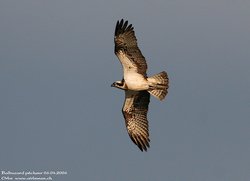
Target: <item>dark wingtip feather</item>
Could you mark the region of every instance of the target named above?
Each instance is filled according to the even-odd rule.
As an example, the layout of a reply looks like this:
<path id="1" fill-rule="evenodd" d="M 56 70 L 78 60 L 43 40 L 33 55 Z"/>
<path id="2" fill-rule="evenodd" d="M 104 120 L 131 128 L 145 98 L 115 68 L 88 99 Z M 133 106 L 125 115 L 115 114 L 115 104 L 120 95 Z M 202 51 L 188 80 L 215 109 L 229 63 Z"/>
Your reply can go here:
<path id="1" fill-rule="evenodd" d="M 148 148 L 150 148 L 149 141 L 150 143 L 150 139 L 149 138 L 145 138 L 140 136 L 134 136 L 130 135 L 130 137 L 134 144 L 136 144 L 141 151 L 144 152 L 142 151 L 147 151 Z"/>
<path id="2" fill-rule="evenodd" d="M 116 36 L 125 32 L 133 30 L 132 24 L 127 25 L 129 24 L 128 23 L 127 19 L 124 23 L 124 19 L 119 20 L 121 21 L 118 20 L 116 24 L 115 32 L 115 36 Z"/>

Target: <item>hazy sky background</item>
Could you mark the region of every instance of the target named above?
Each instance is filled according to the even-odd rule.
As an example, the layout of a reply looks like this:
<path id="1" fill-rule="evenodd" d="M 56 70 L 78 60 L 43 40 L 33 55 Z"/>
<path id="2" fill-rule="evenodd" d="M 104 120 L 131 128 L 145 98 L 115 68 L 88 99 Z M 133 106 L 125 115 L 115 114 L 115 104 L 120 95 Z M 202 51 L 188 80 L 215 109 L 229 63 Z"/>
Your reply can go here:
<path id="1" fill-rule="evenodd" d="M 0 124 L 0 170 L 20 171 L 27 170 L 42 171 L 61 170 L 69 172 L 66 176 L 53 177 L 58 181 L 80 180 L 135 181 L 141 180 L 152 181 L 250 181 L 250 25 L 250 0 L 166 0 L 144 1 L 122 0 L 42 1 L 22 1 L 0 1 Z M 170 89 L 166 100 L 161 102 L 151 97 L 149 113 L 151 148 L 145 153 L 140 151 L 131 141 L 127 134 L 121 110 L 124 99 L 124 92 L 110 87 L 111 83 L 122 78 L 122 67 L 113 52 L 113 36 L 116 20 L 124 18 L 134 25 L 139 46 L 148 62 L 148 76 L 164 70 L 168 72 L 170 79 Z"/>

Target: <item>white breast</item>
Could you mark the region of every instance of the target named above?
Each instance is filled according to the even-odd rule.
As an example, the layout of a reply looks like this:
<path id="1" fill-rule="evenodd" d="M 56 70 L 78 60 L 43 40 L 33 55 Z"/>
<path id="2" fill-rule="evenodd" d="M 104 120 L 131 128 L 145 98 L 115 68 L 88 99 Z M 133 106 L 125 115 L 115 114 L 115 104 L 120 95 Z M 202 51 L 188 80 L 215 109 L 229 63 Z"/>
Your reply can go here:
<path id="1" fill-rule="evenodd" d="M 124 77 L 125 82 L 128 88 L 128 89 L 138 91 L 142 90 L 146 90 L 149 88 L 148 83 L 144 76 L 138 73 L 137 72 L 137 67 L 131 62 L 123 51 L 119 51 L 119 52 L 117 55 L 123 67 Z"/>
<path id="2" fill-rule="evenodd" d="M 130 71 L 126 71 L 125 73 L 124 71 L 124 79 L 126 84 L 128 88 L 128 89 L 138 91 L 143 90 L 147 90 L 149 88 L 147 80 L 144 77 L 144 76 L 135 72 Z"/>

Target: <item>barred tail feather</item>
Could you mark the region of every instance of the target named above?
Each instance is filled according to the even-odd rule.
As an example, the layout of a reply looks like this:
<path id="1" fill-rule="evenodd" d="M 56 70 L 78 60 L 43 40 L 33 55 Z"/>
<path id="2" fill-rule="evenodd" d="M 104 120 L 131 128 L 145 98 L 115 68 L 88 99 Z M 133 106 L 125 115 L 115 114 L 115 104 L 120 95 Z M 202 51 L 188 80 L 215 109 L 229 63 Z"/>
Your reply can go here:
<path id="1" fill-rule="evenodd" d="M 164 71 L 146 79 L 148 80 L 148 81 L 150 85 L 150 89 L 148 91 L 151 95 L 155 96 L 157 99 L 162 100 L 164 99 L 168 92 L 167 90 L 169 86 L 168 87 L 169 81 L 168 76 L 166 72 Z"/>

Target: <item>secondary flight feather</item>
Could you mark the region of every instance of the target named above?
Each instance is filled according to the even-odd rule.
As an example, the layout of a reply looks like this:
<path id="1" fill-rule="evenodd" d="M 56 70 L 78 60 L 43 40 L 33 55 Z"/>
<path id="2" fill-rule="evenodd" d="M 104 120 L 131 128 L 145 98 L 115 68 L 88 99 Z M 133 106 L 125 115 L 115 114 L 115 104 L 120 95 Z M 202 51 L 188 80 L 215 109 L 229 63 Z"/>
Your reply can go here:
<path id="1" fill-rule="evenodd" d="M 151 77 L 147 77 L 147 64 L 145 58 L 138 47 L 136 38 L 133 26 L 126 21 L 122 20 L 116 22 L 114 41 L 115 45 L 115 53 L 122 65 L 123 69 L 123 77 L 121 81 L 114 82 L 111 86 L 121 89 L 125 91 L 125 100 L 123 106 L 122 111 L 125 121 L 126 128 L 129 135 L 131 139 L 138 147 L 142 151 L 146 151 L 150 147 L 149 142 L 150 142 L 149 135 L 149 129 L 147 117 L 148 107 L 150 100 L 150 95 L 152 95 L 158 99 L 163 100 L 167 94 L 167 92 L 169 81 L 167 73 L 163 71 Z"/>

